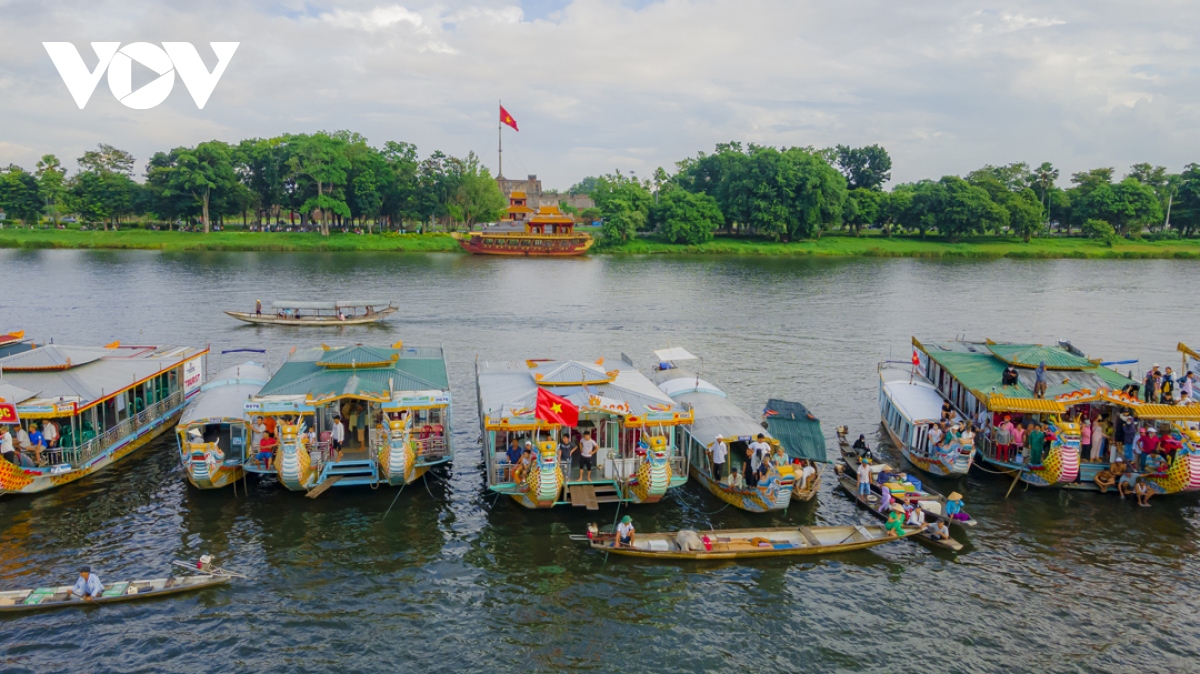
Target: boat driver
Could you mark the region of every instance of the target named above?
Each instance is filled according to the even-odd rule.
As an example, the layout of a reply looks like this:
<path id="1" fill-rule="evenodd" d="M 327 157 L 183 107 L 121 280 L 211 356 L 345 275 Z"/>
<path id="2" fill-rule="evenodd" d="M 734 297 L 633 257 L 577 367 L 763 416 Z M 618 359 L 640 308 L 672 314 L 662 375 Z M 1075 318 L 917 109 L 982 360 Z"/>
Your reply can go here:
<path id="1" fill-rule="evenodd" d="M 87 601 L 100 597 L 103 590 L 103 586 L 98 576 L 92 574 L 90 566 L 84 565 L 79 569 L 80 575 L 75 584 L 68 592 L 68 597 L 75 595 L 81 597 L 82 600 Z"/>

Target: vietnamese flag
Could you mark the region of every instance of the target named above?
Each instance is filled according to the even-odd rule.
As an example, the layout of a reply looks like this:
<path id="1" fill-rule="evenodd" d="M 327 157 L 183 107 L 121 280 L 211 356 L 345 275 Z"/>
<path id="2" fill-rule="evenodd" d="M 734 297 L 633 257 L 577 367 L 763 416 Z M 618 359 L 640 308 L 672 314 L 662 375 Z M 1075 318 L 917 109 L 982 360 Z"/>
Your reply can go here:
<path id="1" fill-rule="evenodd" d="M 505 108 L 501 104 L 500 109 L 500 122 L 509 126 L 515 130 L 513 131 L 519 131 L 517 124 L 514 118 L 509 114 Z"/>
<path id="2" fill-rule="evenodd" d="M 920 361 L 918 353 L 918 349 L 914 348 L 912 358 L 912 363 L 915 367 L 920 365 Z"/>
<path id="3" fill-rule="evenodd" d="M 578 408 L 565 398 L 552 393 L 543 388 L 538 387 L 535 411 L 535 417 L 540 420 L 555 424 L 571 427 L 578 425 Z"/>

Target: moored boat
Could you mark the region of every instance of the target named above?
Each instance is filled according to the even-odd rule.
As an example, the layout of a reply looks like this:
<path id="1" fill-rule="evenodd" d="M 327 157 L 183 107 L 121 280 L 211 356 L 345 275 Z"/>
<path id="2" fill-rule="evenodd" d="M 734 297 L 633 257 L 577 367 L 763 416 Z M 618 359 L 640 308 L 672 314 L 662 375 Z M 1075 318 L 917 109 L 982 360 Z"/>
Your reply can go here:
<path id="1" fill-rule="evenodd" d="M 279 325 L 299 327 L 323 327 L 366 324 L 379 322 L 397 311 L 397 307 L 385 300 L 344 300 L 322 301 L 282 300 L 272 302 L 271 311 L 266 313 L 257 310 L 253 312 L 225 311 L 227 315 L 248 323 L 266 325 Z"/>
<path id="2" fill-rule="evenodd" d="M 509 496 L 527 508 L 545 508 L 568 504 L 595 509 L 602 503 L 655 503 L 671 489 L 687 482 L 687 459 L 678 446 L 677 427 L 693 422 L 692 411 L 672 400 L 628 362 L 606 369 L 602 358 L 595 362 L 538 360 L 518 361 L 476 361 L 476 377 L 488 489 Z M 578 410 L 578 422 L 573 428 L 539 418 L 535 412 L 540 390 L 566 400 Z M 599 446 L 586 467 L 580 451 L 563 458 L 557 451 L 557 441 L 569 438 L 577 445 L 585 432 Z M 506 449 L 515 443 L 517 454 L 529 442 L 533 465 L 519 466 L 506 455 Z"/>
<path id="3" fill-rule="evenodd" d="M 333 486 L 382 485 L 402 486 L 421 478 L 430 468 L 450 462 L 454 456 L 451 441 L 451 397 L 443 350 L 439 347 L 406 346 L 398 342 L 389 347 L 364 346 L 322 347 L 294 351 L 260 391 L 243 406 L 253 426 L 262 421 L 264 437 L 276 440 L 277 448 L 251 447 L 255 455 L 243 465 L 247 472 L 275 475 L 286 488 L 316 497 Z"/>
<path id="4" fill-rule="evenodd" d="M 858 492 L 856 477 L 854 473 L 843 469 L 846 464 L 834 466 L 840 488 L 863 508 L 871 513 L 875 518 L 886 521 L 888 517 L 879 485 L 872 484 L 871 492 L 864 496 Z M 962 550 L 964 546 L 960 542 L 949 536 L 942 538 L 935 535 L 927 528 L 916 534 L 915 539 L 931 547 L 957 552 Z M 921 507 L 926 514 L 927 521 L 946 521 L 944 517 L 931 514 L 927 508 Z"/>
<path id="5" fill-rule="evenodd" d="M 85 600 L 70 593 L 73 586 L 57 586 L 7 591 L 0 591 L 0 613 L 17 613 L 141 600 L 193 591 L 227 583 L 234 577 L 242 576 L 219 569 L 211 569 L 206 561 L 194 565 L 176 561 L 177 566 L 201 571 L 197 573 L 146 580 L 122 581 L 104 584 L 100 595 L 89 600 Z"/>
<path id="6" fill-rule="evenodd" d="M 588 233 L 575 231 L 575 221 L 554 205 L 541 206 L 536 212 L 528 206 L 526 194 L 517 190 L 510 195 L 510 204 L 505 219 L 497 223 L 488 224 L 480 231 L 453 234 L 464 251 L 477 254 L 540 257 L 582 256 L 593 245 L 593 239 Z"/>
<path id="7" fill-rule="evenodd" d="M 184 410 L 176 428 L 180 460 L 188 481 L 197 488 L 208 489 L 224 487 L 242 478 L 244 464 L 254 458 L 250 453 L 250 430 L 244 409 L 246 401 L 260 390 L 271 377 L 265 366 L 254 362 L 246 362 L 222 370 L 202 386 L 200 391 Z"/>
<path id="8" fill-rule="evenodd" d="M 834 554 L 864 549 L 914 536 L 919 532 L 913 527 L 905 527 L 905 536 L 894 535 L 881 526 L 865 526 L 861 525 L 739 529 L 650 533 L 636 533 L 631 547 L 615 546 L 615 533 L 602 533 L 594 524 L 589 526 L 586 539 L 592 549 L 620 555 L 647 558 L 682 560 L 724 560 L 769 557 Z"/>
<path id="9" fill-rule="evenodd" d="M 892 442 L 908 462 L 922 471 L 941 477 L 959 477 L 968 474 L 975 457 L 974 442 L 964 442 L 953 436 L 939 438 L 941 417 L 942 398 L 934 385 L 909 367 L 900 367 L 897 363 L 883 362 L 877 368 L 879 375 L 879 402 L 882 422 Z"/>
<path id="10" fill-rule="evenodd" d="M 35 493 L 58 487 L 104 469 L 170 429 L 187 402 L 202 386 L 206 348 L 163 346 L 123 346 L 116 342 L 103 347 L 72 346 L 51 344 L 0 358 L 0 370 L 4 374 L 0 395 L 19 418 L 9 420 L 17 452 L 11 460 L 0 458 L 0 493 Z M 37 445 L 35 432 L 41 434 L 43 442 Z"/>

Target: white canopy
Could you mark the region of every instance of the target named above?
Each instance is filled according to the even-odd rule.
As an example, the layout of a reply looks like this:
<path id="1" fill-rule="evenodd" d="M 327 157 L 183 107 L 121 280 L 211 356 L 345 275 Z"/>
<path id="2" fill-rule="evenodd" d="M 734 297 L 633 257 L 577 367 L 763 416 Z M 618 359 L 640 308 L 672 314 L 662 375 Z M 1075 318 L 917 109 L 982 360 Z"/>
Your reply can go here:
<path id="1" fill-rule="evenodd" d="M 691 360 L 695 360 L 699 358 L 681 347 L 673 347 L 654 351 L 660 362 L 669 362 Z"/>
<path id="2" fill-rule="evenodd" d="M 272 308 L 278 309 L 321 310 L 335 310 L 341 308 L 388 306 L 390 301 L 382 300 L 346 300 L 324 301 L 305 301 L 280 300 L 272 302 Z"/>

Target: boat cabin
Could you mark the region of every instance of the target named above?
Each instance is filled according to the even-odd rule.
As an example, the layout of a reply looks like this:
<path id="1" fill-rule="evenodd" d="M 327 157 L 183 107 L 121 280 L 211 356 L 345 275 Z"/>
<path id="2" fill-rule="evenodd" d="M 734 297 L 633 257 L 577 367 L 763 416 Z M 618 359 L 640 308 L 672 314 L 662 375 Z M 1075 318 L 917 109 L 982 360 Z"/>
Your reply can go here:
<path id="1" fill-rule="evenodd" d="M 166 346 L 123 346 L 118 341 L 103 347 L 50 344 L 0 358 L 0 398 L 15 405 L 20 422 L 12 427 L 15 443 L 20 433 L 45 432 L 46 424 L 52 424 L 59 438 L 39 451 L 20 451 L 18 471 L 2 468 L 9 463 L 0 459 L 0 491 L 39 491 L 71 480 L 101 468 L 161 433 L 202 385 L 206 349 Z"/>
<path id="2" fill-rule="evenodd" d="M 244 464 L 255 459 L 250 448 L 249 425 L 245 418 L 244 407 L 247 400 L 259 392 L 271 377 L 267 368 L 255 362 L 246 362 L 222 370 L 206 382 L 184 410 L 176 428 L 177 441 L 181 462 L 189 481 L 198 488 L 212 488 L 224 486 L 239 478 Z"/>
<path id="3" fill-rule="evenodd" d="M 477 362 L 477 380 L 488 489 L 511 496 L 526 507 L 544 508 L 568 503 L 593 509 L 603 502 L 641 503 L 658 501 L 670 487 L 682 485 L 687 479 L 687 460 L 678 446 L 677 428 L 692 422 L 692 412 L 660 391 L 649 379 L 626 362 L 607 369 L 602 358 L 594 362 L 545 360 Z M 578 423 L 570 428 L 541 419 L 536 414 L 538 392 L 542 389 L 567 400 L 578 409 Z M 598 444 L 593 467 L 589 472 L 579 451 L 563 457 L 557 449 L 560 440 L 567 440 L 579 448 L 585 434 Z M 532 451 L 528 466 L 522 463 L 521 455 L 528 442 Z"/>
<path id="4" fill-rule="evenodd" d="M 278 474 L 282 483 L 292 490 L 312 490 L 321 485 L 333 486 L 405 484 L 422 476 L 430 467 L 451 461 L 450 392 L 443 351 L 440 347 L 406 346 L 398 342 L 389 347 L 364 346 L 322 347 L 295 351 L 270 380 L 244 407 L 254 429 L 261 421 L 265 436 L 273 437 L 278 447 L 265 452 L 255 447 L 255 458 L 244 466 L 250 472 Z"/>

